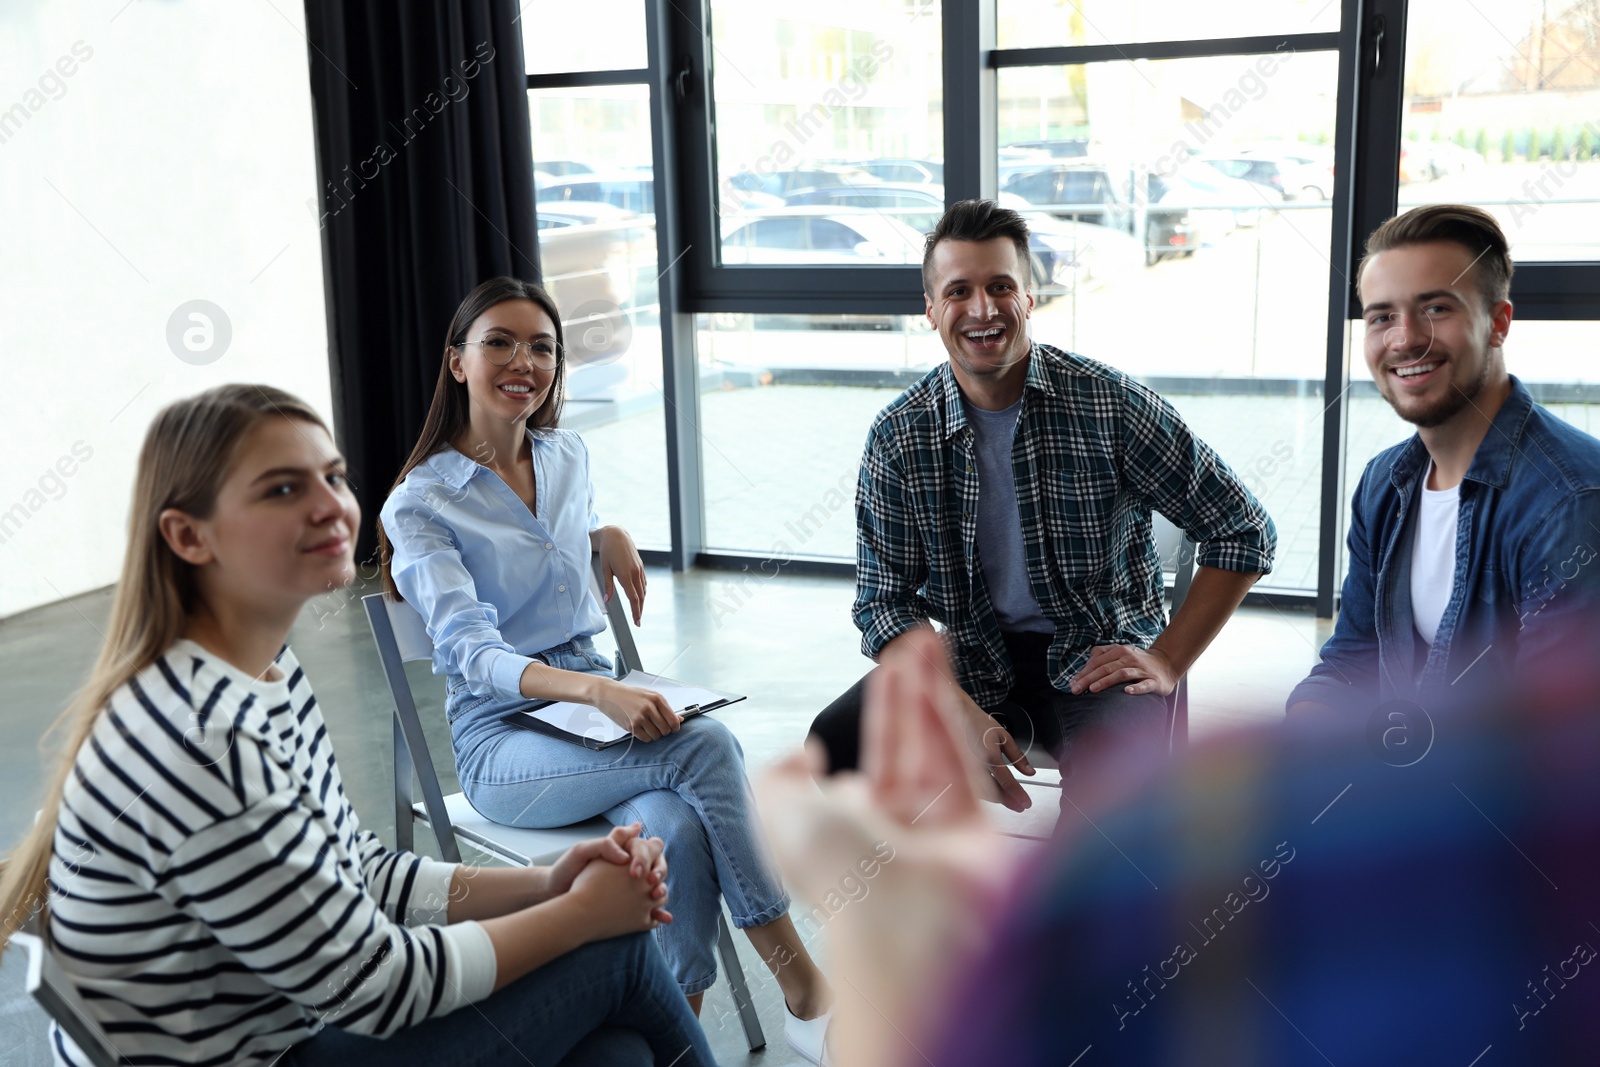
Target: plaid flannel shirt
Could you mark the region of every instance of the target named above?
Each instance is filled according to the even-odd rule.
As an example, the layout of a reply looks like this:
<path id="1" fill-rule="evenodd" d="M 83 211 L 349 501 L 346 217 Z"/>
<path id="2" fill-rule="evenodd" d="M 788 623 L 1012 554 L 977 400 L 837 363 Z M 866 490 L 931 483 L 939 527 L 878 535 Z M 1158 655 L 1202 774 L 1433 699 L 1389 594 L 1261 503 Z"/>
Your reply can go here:
<path id="1" fill-rule="evenodd" d="M 1015 483 L 1030 585 L 1044 615 L 1056 625 L 1047 660 L 1053 684 L 1062 690 L 1098 643 L 1149 645 L 1165 627 L 1161 565 L 1152 533 L 1152 509 L 1158 510 L 1199 544 L 1198 564 L 1239 572 L 1268 573 L 1276 542 L 1275 527 L 1264 509 L 1214 451 L 1190 431 L 1173 407 L 1114 368 L 1037 343 L 1031 351 L 1013 448 Z M 857 593 L 852 617 L 863 633 L 863 652 L 874 658 L 893 637 L 931 618 L 947 626 L 961 686 L 983 708 L 1002 702 L 1015 679 L 978 563 L 977 514 L 979 493 L 972 431 L 948 362 L 924 377 L 878 415 L 869 432 L 858 482 Z"/>

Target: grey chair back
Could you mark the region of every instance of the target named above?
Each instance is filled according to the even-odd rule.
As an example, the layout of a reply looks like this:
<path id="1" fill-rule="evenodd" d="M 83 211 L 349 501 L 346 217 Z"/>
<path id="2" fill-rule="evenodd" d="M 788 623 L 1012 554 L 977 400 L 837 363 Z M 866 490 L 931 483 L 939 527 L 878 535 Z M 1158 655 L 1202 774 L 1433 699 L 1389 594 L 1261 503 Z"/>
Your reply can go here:
<path id="1" fill-rule="evenodd" d="M 36 1000 L 64 1034 L 95 1067 L 117 1067 L 126 1062 L 87 1008 L 76 988 L 59 965 L 50 949 L 48 934 L 40 915 L 36 914 L 22 931 L 13 935 L 11 942 L 22 947 L 27 956 L 24 984 L 26 992 Z"/>
<path id="2" fill-rule="evenodd" d="M 534 830 L 493 823 L 476 812 L 462 792 L 444 796 L 404 666 L 408 662 L 432 660 L 433 645 L 421 616 L 410 604 L 392 599 L 380 592 L 362 598 L 395 708 L 393 717 L 394 799 L 397 848 L 413 851 L 415 821 L 422 820 L 431 827 L 442 859 L 461 863 L 458 838 L 505 862 L 518 865 L 547 862 L 577 840 L 604 835 L 611 828 L 598 819 L 550 830 Z M 719 911 L 718 951 L 750 1050 L 765 1047 L 764 1034 L 725 915 Z M 630 626 L 623 594 L 619 590 L 607 599 L 598 556 L 591 557 L 591 589 L 604 609 L 616 647 L 614 659 L 620 675 L 643 668 Z M 413 801 L 413 776 L 423 793 L 420 804 Z"/>

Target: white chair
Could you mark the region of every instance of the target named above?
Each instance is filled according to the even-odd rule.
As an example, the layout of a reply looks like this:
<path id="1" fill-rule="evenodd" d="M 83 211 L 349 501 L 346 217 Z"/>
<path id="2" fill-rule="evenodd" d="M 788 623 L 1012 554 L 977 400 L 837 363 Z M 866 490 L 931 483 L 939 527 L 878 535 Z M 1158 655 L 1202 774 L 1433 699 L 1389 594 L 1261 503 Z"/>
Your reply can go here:
<path id="1" fill-rule="evenodd" d="M 560 828 L 526 829 L 495 823 L 478 814 L 462 792 L 443 796 L 404 664 L 432 659 L 433 646 L 420 614 L 408 603 L 392 600 L 381 592 L 362 597 L 394 704 L 395 813 L 397 848 L 409 851 L 413 845 L 413 822 L 422 822 L 432 829 L 442 859 L 460 863 L 457 837 L 492 857 L 513 865 L 548 864 L 577 841 L 606 835 L 612 826 L 599 817 Z M 719 913 L 718 953 L 751 1051 L 764 1047 L 765 1038 L 725 915 Z M 593 562 L 592 588 L 605 609 L 618 647 L 615 659 L 623 672 L 642 669 L 620 592 L 607 603 L 601 590 L 597 557 Z M 422 801 L 412 802 L 413 772 L 422 791 Z"/>
<path id="2" fill-rule="evenodd" d="M 13 935 L 12 943 L 22 947 L 27 957 L 25 989 L 57 1024 L 62 1032 L 95 1067 L 117 1067 L 126 1062 L 88 1010 L 76 988 L 60 967 L 49 947 L 48 932 L 40 922 L 40 916 L 36 913 L 24 930 Z"/>

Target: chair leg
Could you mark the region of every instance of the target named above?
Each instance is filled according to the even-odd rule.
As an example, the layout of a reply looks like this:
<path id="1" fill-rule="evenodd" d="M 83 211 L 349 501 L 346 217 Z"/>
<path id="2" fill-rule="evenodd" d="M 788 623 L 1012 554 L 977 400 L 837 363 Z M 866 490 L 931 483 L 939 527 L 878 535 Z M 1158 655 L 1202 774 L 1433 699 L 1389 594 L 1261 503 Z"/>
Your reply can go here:
<path id="1" fill-rule="evenodd" d="M 723 971 L 729 984 L 730 992 L 738 1009 L 742 1026 L 746 1035 L 749 1049 L 753 1051 L 763 1048 L 766 1043 L 763 1031 L 725 914 L 719 907 L 719 926 L 718 947 Z"/>
<path id="2" fill-rule="evenodd" d="M 399 716 L 391 716 L 393 723 L 393 750 L 396 847 L 398 851 L 409 852 L 414 850 L 412 794 L 413 765 Z"/>

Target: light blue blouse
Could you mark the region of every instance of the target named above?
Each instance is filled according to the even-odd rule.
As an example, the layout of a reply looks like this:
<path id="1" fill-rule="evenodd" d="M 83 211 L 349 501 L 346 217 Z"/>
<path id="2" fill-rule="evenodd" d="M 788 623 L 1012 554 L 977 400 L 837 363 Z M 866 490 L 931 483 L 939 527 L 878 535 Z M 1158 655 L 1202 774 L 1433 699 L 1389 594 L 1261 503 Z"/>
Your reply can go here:
<path id="1" fill-rule="evenodd" d="M 449 446 L 414 468 L 386 501 L 380 517 L 392 545 L 391 571 L 397 589 L 421 613 L 434 644 L 433 672 L 463 679 L 476 696 L 519 697 L 521 675 L 536 653 L 604 630 L 604 616 L 590 589 L 591 531 L 598 528 L 587 448 L 577 433 L 565 430 L 529 431 L 536 486 L 536 515 L 497 474 Z"/>

